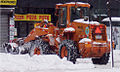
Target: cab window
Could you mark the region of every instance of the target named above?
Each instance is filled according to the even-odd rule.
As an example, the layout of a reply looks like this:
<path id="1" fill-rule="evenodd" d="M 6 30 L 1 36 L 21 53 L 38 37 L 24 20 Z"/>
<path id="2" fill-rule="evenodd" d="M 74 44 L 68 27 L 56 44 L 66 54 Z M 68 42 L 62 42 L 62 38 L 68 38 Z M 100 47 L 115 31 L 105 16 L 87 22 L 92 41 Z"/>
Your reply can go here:
<path id="1" fill-rule="evenodd" d="M 77 19 L 81 19 L 85 17 L 88 17 L 89 15 L 88 9 L 89 10 L 87 7 L 82 7 L 74 8 L 76 7 L 71 7 L 70 12 L 70 17 L 71 15 L 70 20 L 72 22 Z"/>
<path id="2" fill-rule="evenodd" d="M 67 12 L 67 8 L 65 7 L 64 7 L 59 10 L 59 14 L 58 21 L 59 19 L 58 27 L 62 27 L 62 28 L 66 27 L 67 22 L 66 24 Z"/>

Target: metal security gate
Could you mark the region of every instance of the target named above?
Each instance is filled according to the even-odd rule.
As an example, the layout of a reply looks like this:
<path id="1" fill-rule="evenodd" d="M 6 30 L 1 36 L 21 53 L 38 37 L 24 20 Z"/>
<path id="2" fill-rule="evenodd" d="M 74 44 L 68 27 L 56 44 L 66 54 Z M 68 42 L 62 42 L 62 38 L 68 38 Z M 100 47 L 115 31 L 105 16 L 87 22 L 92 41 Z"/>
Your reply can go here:
<path id="1" fill-rule="evenodd" d="M 0 18 L 0 52 L 4 52 L 4 49 L 2 48 L 2 44 L 9 41 L 9 30 L 8 32 L 9 28 L 9 15 L 5 13 L 1 13 Z"/>

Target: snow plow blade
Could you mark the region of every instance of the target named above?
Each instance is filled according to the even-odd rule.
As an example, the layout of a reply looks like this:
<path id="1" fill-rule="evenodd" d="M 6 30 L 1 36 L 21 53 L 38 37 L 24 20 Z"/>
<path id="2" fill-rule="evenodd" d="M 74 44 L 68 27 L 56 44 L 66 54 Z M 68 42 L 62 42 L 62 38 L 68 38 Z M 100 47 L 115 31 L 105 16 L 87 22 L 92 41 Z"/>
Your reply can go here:
<path id="1" fill-rule="evenodd" d="M 16 54 L 20 54 L 19 53 L 18 45 L 15 43 L 4 43 L 2 46 L 4 49 L 6 53 Z"/>

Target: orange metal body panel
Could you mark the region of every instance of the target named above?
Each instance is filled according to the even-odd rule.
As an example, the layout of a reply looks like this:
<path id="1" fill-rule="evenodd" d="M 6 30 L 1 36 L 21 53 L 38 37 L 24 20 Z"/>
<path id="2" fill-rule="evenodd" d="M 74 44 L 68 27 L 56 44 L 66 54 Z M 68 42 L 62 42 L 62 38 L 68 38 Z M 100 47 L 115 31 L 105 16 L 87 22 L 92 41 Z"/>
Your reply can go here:
<path id="1" fill-rule="evenodd" d="M 91 44 L 79 43 L 79 48 L 80 56 L 81 54 L 82 58 L 91 57 L 99 57 L 103 56 L 104 53 L 109 53 L 110 52 L 110 48 L 108 43 L 107 45 L 106 43 L 107 47 L 103 47 L 97 46 L 99 47 L 93 47 L 93 45 Z"/>
<path id="2" fill-rule="evenodd" d="M 55 29 L 54 31 L 55 27 L 56 28 L 53 24 L 49 23 L 48 24 L 49 27 L 47 28 L 42 27 L 40 28 L 37 27 L 33 29 L 25 39 L 24 42 L 28 42 L 32 40 L 35 40 L 35 37 L 37 37 L 48 34 L 54 34 Z M 41 24 L 43 23 L 41 23 L 40 26 L 43 26 Z"/>

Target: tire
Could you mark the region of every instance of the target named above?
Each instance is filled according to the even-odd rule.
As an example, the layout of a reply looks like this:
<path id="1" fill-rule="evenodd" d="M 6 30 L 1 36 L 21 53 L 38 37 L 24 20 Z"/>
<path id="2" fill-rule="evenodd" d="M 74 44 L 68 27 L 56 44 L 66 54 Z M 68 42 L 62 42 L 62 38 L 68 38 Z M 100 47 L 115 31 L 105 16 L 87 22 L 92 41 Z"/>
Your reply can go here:
<path id="1" fill-rule="evenodd" d="M 67 58 L 67 60 L 73 62 L 73 64 L 75 64 L 77 56 L 77 48 L 74 42 L 75 41 L 69 40 L 64 40 L 61 44 L 60 42 L 59 49 L 59 54 L 58 54 L 60 58 L 68 57 Z"/>
<path id="2" fill-rule="evenodd" d="M 106 65 L 107 64 L 109 59 L 109 54 L 111 53 L 106 53 L 100 58 L 92 58 L 92 60 L 93 64 Z"/>
<path id="3" fill-rule="evenodd" d="M 41 39 L 40 39 L 33 41 L 31 44 L 30 50 L 29 51 L 29 55 L 32 56 L 37 53 L 35 53 L 37 49 L 38 53 L 39 51 L 38 55 L 41 54 L 49 54 L 49 48 L 50 48 L 49 44 Z"/>

